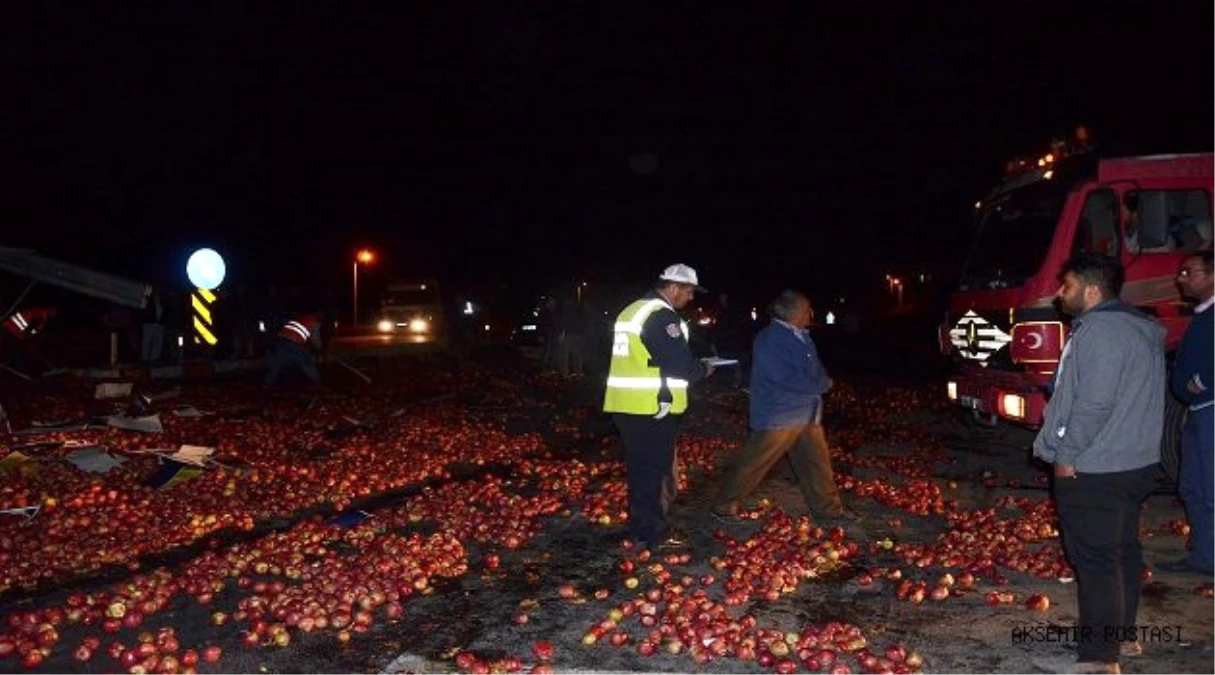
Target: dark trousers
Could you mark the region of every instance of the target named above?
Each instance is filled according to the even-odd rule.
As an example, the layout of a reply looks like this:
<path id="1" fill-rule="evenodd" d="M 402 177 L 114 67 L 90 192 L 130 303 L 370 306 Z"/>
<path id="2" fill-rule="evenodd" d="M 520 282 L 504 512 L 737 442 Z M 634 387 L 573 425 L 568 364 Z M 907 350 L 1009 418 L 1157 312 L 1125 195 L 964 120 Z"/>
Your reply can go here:
<path id="1" fill-rule="evenodd" d="M 736 359 L 739 363 L 727 366 L 722 366 L 720 372 L 725 373 L 731 383 L 736 387 L 749 387 L 751 354 L 747 351 L 743 350 L 734 351 L 730 350 L 722 350 L 716 354 L 721 358 Z"/>
<path id="2" fill-rule="evenodd" d="M 1078 588 L 1079 629 L 1078 661 L 1114 662 L 1119 658 L 1119 642 L 1133 640 L 1141 588 L 1142 558 L 1139 530 L 1141 504 L 1153 488 L 1158 466 L 1153 465 L 1130 471 L 1102 474 L 1077 474 L 1077 478 L 1055 478 L 1054 495 L 1059 516 L 1066 555 L 1075 571 Z"/>
<path id="3" fill-rule="evenodd" d="M 1183 430 L 1179 484 L 1179 492 L 1185 504 L 1189 524 L 1191 528 L 1189 563 L 1192 567 L 1211 573 L 1215 564 L 1213 557 L 1215 553 L 1215 407 L 1210 407 L 1190 412 Z"/>
<path id="4" fill-rule="evenodd" d="M 11 336 L 8 332 L 0 330 L 0 363 L 27 376 L 33 374 L 26 370 L 30 366 L 28 349 L 25 340 Z"/>
<path id="5" fill-rule="evenodd" d="M 613 420 L 620 431 L 624 447 L 627 470 L 629 530 L 637 541 L 656 541 L 666 536 L 670 529 L 668 514 L 678 488 L 676 466 L 675 442 L 679 424 L 679 415 L 669 415 L 660 420 L 641 415 L 615 414 Z"/>
<path id="6" fill-rule="evenodd" d="M 318 370 L 311 353 L 305 347 L 287 339 L 279 338 L 274 341 L 269 358 L 269 370 L 264 382 L 267 387 L 277 383 L 283 371 L 290 366 L 296 366 L 312 384 L 319 384 L 320 379 Z"/>
<path id="7" fill-rule="evenodd" d="M 792 466 L 807 506 L 813 515 L 827 517 L 838 515 L 842 509 L 840 497 L 834 480 L 828 446 L 822 426 L 817 423 L 767 430 L 753 430 L 745 445 L 732 459 L 719 490 L 716 502 L 719 507 L 732 506 L 758 487 L 774 464 L 786 455 Z"/>

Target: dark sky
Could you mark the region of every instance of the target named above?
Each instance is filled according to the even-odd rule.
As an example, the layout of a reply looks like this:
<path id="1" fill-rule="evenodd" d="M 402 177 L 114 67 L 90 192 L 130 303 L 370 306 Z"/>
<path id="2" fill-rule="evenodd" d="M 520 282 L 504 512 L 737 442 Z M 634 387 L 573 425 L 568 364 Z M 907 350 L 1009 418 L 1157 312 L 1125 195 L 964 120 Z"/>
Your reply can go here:
<path id="1" fill-rule="evenodd" d="M 355 245 L 368 244 L 383 254 L 377 273 L 407 275 L 427 267 L 459 280 L 523 282 L 569 274 L 646 279 L 677 259 L 700 268 L 706 285 L 735 287 L 747 283 L 858 284 L 890 265 L 945 264 L 965 254 L 968 206 L 998 180 L 1005 159 L 1043 150 L 1049 140 L 1085 123 L 1110 154 L 1209 151 L 1213 148 L 1212 2 L 1107 2 L 1090 3 L 751 3 L 746 11 L 714 3 L 656 2 L 643 9 L 598 2 L 187 2 L 139 3 L 13 2 L 1 9 L 0 245 L 15 245 L 156 281 L 179 281 L 184 255 L 196 244 L 212 244 L 228 256 L 235 278 L 314 277 L 345 285 Z M 643 177 L 630 170 L 631 156 L 652 152 L 658 169 Z"/>

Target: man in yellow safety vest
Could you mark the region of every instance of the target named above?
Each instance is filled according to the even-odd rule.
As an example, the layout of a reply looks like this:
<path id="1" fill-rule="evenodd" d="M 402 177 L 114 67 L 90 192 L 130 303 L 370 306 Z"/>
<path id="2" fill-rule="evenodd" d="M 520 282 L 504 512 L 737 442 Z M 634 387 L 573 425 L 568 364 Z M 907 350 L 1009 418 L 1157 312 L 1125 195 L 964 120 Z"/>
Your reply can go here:
<path id="1" fill-rule="evenodd" d="M 627 469 L 629 527 L 633 536 L 640 545 L 667 548 L 683 546 L 683 537 L 673 532 L 668 521 L 668 512 L 677 490 L 675 443 L 679 420 L 687 407 L 689 385 L 713 373 L 713 366 L 694 357 L 688 343 L 688 328 L 676 312 L 690 302 L 701 289 L 695 269 L 677 263 L 665 269 L 652 291 L 625 308 L 616 319 L 609 372 L 603 411 L 611 413 L 624 443 Z"/>

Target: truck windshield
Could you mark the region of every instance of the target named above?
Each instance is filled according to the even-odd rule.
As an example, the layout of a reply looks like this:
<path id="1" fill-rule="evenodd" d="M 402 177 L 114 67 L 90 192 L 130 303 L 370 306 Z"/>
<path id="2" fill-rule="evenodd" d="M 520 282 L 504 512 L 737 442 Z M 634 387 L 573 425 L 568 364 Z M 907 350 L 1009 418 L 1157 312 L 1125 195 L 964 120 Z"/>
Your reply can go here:
<path id="1" fill-rule="evenodd" d="M 960 281 L 963 290 L 974 288 L 1003 288 L 1021 285 L 1038 271 L 1046 257 L 1066 196 L 1066 190 L 1057 181 L 1043 180 L 1000 194 L 984 203 L 977 215 L 975 239 Z"/>
<path id="2" fill-rule="evenodd" d="M 437 298 L 432 291 L 420 290 L 398 290 L 386 292 L 382 297 L 382 303 L 384 307 L 395 306 L 417 306 L 437 303 Z"/>

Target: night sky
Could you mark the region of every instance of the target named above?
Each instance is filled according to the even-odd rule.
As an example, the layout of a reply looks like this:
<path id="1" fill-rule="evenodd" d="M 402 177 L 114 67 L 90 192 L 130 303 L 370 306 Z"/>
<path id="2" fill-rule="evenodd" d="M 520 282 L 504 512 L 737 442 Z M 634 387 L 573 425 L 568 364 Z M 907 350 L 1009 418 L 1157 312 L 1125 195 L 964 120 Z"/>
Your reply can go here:
<path id="1" fill-rule="evenodd" d="M 232 2 L 123 3 L 5 2 L 1 30 L 0 245 L 18 246 L 159 283 L 183 283 L 184 256 L 195 245 L 212 245 L 227 255 L 234 280 L 325 280 L 346 292 L 354 248 L 369 245 L 382 255 L 373 275 L 433 273 L 464 283 L 530 284 L 577 276 L 606 281 L 647 281 L 671 261 L 691 263 L 713 289 L 784 283 L 832 289 L 871 284 L 885 269 L 949 269 L 967 250 L 970 205 L 999 179 L 1003 163 L 1086 124 L 1105 154 L 1211 151 L 1213 119 L 1212 2 L 1107 2 L 1092 3 L 748 3 L 745 11 L 718 3 L 654 2 L 644 9 L 618 3 Z"/>

